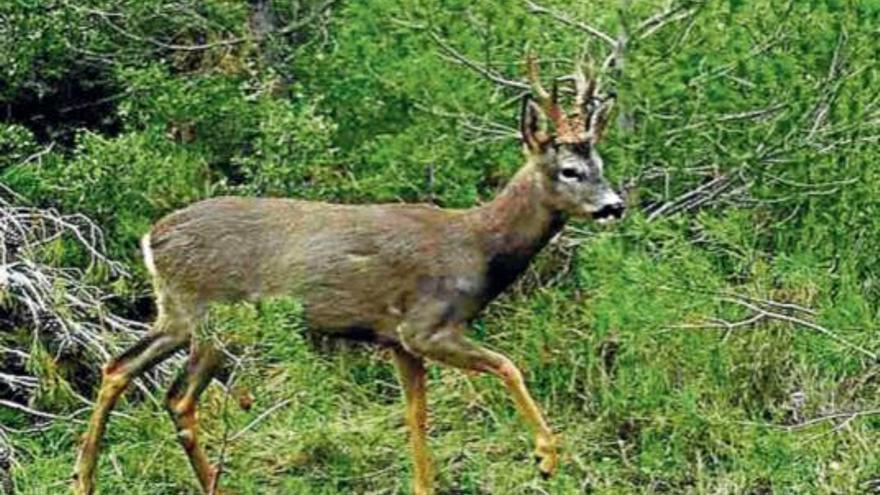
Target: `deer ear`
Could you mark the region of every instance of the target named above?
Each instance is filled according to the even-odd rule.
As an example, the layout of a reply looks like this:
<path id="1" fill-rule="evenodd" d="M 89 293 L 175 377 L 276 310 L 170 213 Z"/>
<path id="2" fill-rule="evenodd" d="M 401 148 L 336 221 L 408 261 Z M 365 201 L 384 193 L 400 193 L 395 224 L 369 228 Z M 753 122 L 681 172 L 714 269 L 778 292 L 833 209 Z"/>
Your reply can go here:
<path id="1" fill-rule="evenodd" d="M 546 136 L 540 129 L 541 110 L 537 104 L 529 95 L 525 95 L 522 100 L 520 123 L 520 131 L 523 142 L 532 150 L 537 151 L 541 149 L 542 143 L 546 140 Z"/>

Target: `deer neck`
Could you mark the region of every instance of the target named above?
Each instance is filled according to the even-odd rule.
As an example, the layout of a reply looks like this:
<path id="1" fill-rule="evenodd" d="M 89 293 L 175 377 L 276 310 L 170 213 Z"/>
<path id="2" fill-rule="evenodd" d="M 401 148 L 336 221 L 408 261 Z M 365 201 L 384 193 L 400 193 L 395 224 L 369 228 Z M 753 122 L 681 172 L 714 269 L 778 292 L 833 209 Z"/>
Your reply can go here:
<path id="1" fill-rule="evenodd" d="M 487 297 L 493 298 L 517 278 L 527 267 L 530 262 L 556 233 L 560 231 L 566 220 L 565 214 L 551 206 L 546 200 L 546 191 L 543 176 L 535 163 L 527 163 L 515 176 L 499 195 L 493 201 L 477 209 L 484 252 L 488 261 L 487 274 Z"/>

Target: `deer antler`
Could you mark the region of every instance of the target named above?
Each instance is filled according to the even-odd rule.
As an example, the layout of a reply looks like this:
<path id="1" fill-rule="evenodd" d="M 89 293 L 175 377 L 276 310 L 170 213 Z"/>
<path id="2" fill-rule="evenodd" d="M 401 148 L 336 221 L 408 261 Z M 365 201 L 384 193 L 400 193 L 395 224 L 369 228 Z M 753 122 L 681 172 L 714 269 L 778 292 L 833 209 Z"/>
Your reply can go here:
<path id="1" fill-rule="evenodd" d="M 602 139 L 615 96 L 611 94 L 604 98 L 595 96 L 599 85 L 593 74 L 592 64 L 590 61 L 586 74 L 582 63 L 577 63 L 573 78 L 575 82 L 576 96 L 576 112 L 577 126 L 589 135 L 592 142 L 596 143 Z"/>
<path id="2" fill-rule="evenodd" d="M 596 81 L 592 76 L 592 64 L 588 65 L 589 69 L 589 77 L 584 71 L 583 63 L 577 63 L 573 77 L 575 82 L 576 96 L 575 104 L 579 115 L 586 122 L 586 117 L 589 113 L 587 106 L 591 104 L 595 95 L 595 91 L 597 86 Z"/>
<path id="3" fill-rule="evenodd" d="M 568 120 L 564 112 L 558 104 L 558 91 L 556 83 L 554 82 L 552 94 L 547 92 L 540 81 L 537 61 L 534 53 L 529 53 L 526 60 L 527 68 L 527 75 L 533 90 L 535 99 L 540 107 L 550 119 L 553 123 L 556 129 L 557 133 L 561 135 L 570 133 L 570 129 L 568 124 Z"/>
<path id="4" fill-rule="evenodd" d="M 589 125 L 587 131 L 591 138 L 592 143 L 597 143 L 602 139 L 611 110 L 616 97 L 612 92 L 608 96 L 603 99 L 598 100 L 597 108 L 593 111 L 589 121 Z"/>
<path id="5" fill-rule="evenodd" d="M 596 95 L 600 86 L 593 75 L 592 64 L 589 64 L 586 73 L 582 63 L 576 64 L 576 70 L 571 78 L 575 84 L 575 108 L 574 115 L 570 120 L 558 103 L 558 88 L 554 81 L 552 93 L 547 91 L 540 82 L 537 59 L 531 51 L 526 57 L 527 75 L 533 91 L 535 101 L 548 118 L 552 121 L 556 131 L 558 142 L 582 142 L 588 139 L 594 144 L 600 141 L 603 136 L 615 95 L 611 94 L 603 98 Z"/>

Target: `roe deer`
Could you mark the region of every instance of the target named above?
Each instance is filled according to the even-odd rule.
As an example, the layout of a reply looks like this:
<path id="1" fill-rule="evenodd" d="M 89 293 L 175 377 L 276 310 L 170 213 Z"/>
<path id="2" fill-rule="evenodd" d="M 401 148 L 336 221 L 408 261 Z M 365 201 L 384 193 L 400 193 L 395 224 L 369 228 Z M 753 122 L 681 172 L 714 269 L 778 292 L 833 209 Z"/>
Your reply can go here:
<path id="1" fill-rule="evenodd" d="M 465 328 L 470 320 L 523 272 L 533 258 L 570 217 L 620 218 L 625 205 L 603 178 L 603 163 L 594 146 L 601 139 L 613 99 L 596 95 L 596 84 L 579 70 L 575 74 L 576 105 L 570 118 L 558 104 L 555 85 L 552 96 L 540 84 L 535 59 L 529 56 L 528 75 L 535 96 L 523 98 L 520 129 L 526 163 L 492 202 L 466 210 L 450 210 L 424 205 L 391 204 L 354 206 L 294 200 L 223 197 L 201 201 L 171 214 L 157 222 L 142 241 L 145 261 L 154 280 L 159 315 L 149 335 L 105 366 L 99 394 L 77 459 L 74 486 L 78 494 L 92 494 L 100 440 L 110 411 L 131 380 L 189 344 L 192 348 L 188 363 L 167 394 L 167 408 L 203 491 L 214 491 L 217 473 L 197 441 L 196 405 L 200 394 L 222 365 L 218 351 L 192 343 L 191 333 L 210 302 L 228 302 L 291 294 L 302 301 L 308 327 L 337 336 L 364 338 L 392 350 L 405 399 L 416 494 L 433 494 L 433 474 L 426 441 L 425 359 L 461 369 L 492 373 L 502 380 L 522 416 L 534 432 L 540 472 L 550 476 L 557 464 L 556 439 L 527 390 L 522 375 L 511 360 L 468 339 Z"/>

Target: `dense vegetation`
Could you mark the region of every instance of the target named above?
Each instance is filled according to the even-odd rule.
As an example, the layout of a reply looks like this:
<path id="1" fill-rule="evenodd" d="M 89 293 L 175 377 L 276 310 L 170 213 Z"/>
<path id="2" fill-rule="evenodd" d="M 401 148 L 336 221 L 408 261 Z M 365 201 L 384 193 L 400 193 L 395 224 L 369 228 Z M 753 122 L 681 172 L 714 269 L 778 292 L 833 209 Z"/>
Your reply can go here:
<path id="1" fill-rule="evenodd" d="M 155 219 L 194 200 L 221 194 L 290 196 L 343 202 L 430 201 L 446 207 L 466 207 L 488 200 L 522 162 L 515 131 L 525 49 L 540 53 L 545 76 L 570 73 L 573 61 L 591 53 L 598 71 L 609 53 L 615 62 L 601 73 L 605 85 L 618 93 L 617 117 L 603 147 L 607 175 L 627 193 L 631 213 L 611 229 L 586 223 L 570 225 L 516 287 L 475 323 L 474 337 L 508 354 L 525 369 L 529 385 L 563 439 L 562 472 L 542 481 L 529 460 L 530 437 L 497 381 L 445 369 L 430 372 L 431 435 L 442 493 L 856 493 L 880 490 L 880 151 L 880 4 L 872 0 L 565 2 L 254 0 L 16 1 L 0 3 L 0 400 L 0 443 L 13 449 L 12 476 L 19 494 L 63 493 L 104 352 L 120 350 L 153 316 L 137 241 Z M 410 466 L 394 370 L 376 353 L 313 345 L 298 320 L 295 302 L 217 308 L 206 330 L 216 335 L 233 334 L 240 361 L 227 382 L 209 387 L 201 414 L 210 455 L 224 463 L 223 483 L 236 493 L 406 493 Z M 109 427 L 100 475 L 103 493 L 196 493 L 196 485 L 160 403 L 161 391 L 148 384 L 128 397 Z M 22 281 L 41 274 L 45 292 L 30 292 Z M 34 293 L 47 298 L 37 313 L 27 303 Z M 234 404 L 251 394 L 256 402 L 248 411 Z M 163 371 L 149 381 L 168 381 Z"/>

